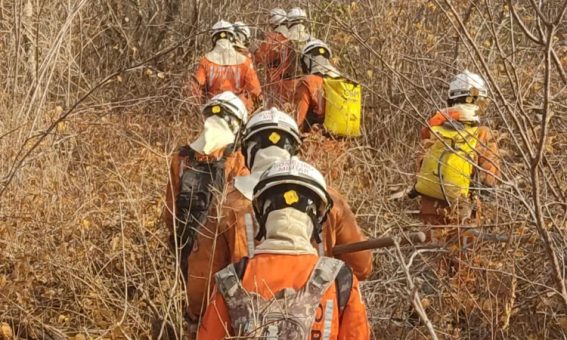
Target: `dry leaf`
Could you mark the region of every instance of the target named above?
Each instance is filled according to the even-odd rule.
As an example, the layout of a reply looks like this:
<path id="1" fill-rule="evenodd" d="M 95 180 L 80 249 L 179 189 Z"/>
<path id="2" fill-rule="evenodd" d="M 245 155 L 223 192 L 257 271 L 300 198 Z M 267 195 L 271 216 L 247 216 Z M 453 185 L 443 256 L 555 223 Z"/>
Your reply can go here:
<path id="1" fill-rule="evenodd" d="M 7 340 L 12 339 L 13 335 L 13 332 L 9 324 L 4 322 L 3 321 L 0 325 L 0 340 Z"/>
<path id="2" fill-rule="evenodd" d="M 61 314 L 60 316 L 59 314 L 57 321 L 59 324 L 63 324 L 68 322 L 69 321 L 69 317 L 63 314 Z"/>
<path id="3" fill-rule="evenodd" d="M 82 229 L 86 230 L 90 229 L 90 228 L 92 224 L 88 219 L 84 219 L 82 220 L 81 221 L 81 225 Z"/>

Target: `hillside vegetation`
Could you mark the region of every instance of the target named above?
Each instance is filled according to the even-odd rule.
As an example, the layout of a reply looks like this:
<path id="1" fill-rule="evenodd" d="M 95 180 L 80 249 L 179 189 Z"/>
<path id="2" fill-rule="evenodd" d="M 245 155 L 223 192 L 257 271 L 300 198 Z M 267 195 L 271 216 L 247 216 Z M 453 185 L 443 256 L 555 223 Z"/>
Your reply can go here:
<path id="1" fill-rule="evenodd" d="M 0 265 L 0 338 L 59 339 L 140 339 L 185 333 L 183 321 L 185 294 L 174 260 L 167 247 L 167 232 L 161 220 L 170 157 L 177 147 L 192 140 L 202 127 L 198 109 L 182 91 L 198 58 L 211 47 L 207 29 L 218 19 L 241 20 L 253 26 L 257 39 L 268 29 L 264 21 L 270 8 L 301 6 L 309 12 L 313 35 L 330 43 L 338 69 L 364 84 L 364 136 L 342 145 L 342 155 L 325 153 L 325 141 L 312 135 L 304 149 L 305 156 L 323 170 L 331 183 L 345 195 L 369 238 L 419 230 L 418 202 L 405 196 L 415 180 L 418 132 L 430 115 L 445 104 L 449 78 L 466 68 L 482 74 L 489 83 L 491 104 L 484 122 L 497 131 L 503 166 L 498 188 L 485 198 L 480 232 L 506 237 L 506 242 L 478 242 L 457 276 L 449 279 L 438 264 L 443 251 L 409 246 L 375 251 L 375 274 L 362 286 L 375 338 L 562 339 L 567 331 L 567 233 L 567 0 L 469 0 L 343 1 L 331 0 L 297 1 L 63 0 L 0 0 Z"/>

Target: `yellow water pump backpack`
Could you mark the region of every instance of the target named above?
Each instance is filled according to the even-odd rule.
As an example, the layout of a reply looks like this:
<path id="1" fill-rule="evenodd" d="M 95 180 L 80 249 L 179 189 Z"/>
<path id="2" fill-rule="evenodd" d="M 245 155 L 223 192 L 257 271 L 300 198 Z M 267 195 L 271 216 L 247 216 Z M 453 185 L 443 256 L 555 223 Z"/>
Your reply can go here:
<path id="1" fill-rule="evenodd" d="M 324 77 L 325 111 L 324 126 L 332 135 L 347 137 L 355 137 L 361 135 L 361 107 L 362 101 L 360 84 L 348 80 L 344 78 L 336 78 Z"/>
<path id="2" fill-rule="evenodd" d="M 473 173 L 475 160 L 475 149 L 478 142 L 478 127 L 469 125 L 456 126 L 463 123 L 448 122 L 441 126 L 436 126 L 431 128 L 435 140 L 426 153 L 420 169 L 415 187 L 416 191 L 423 195 L 444 200 L 450 203 L 464 197 L 468 197 L 472 173 Z"/>

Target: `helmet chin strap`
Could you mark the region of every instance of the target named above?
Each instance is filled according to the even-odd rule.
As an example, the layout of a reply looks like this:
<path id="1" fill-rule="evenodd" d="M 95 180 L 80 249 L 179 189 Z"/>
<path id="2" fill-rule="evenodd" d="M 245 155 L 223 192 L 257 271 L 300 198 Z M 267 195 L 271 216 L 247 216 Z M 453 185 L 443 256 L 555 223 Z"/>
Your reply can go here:
<path id="1" fill-rule="evenodd" d="M 302 60 L 301 65 L 303 69 L 303 72 L 307 74 L 310 74 L 313 66 L 313 61 L 311 57 L 310 56 L 306 56 L 302 58 Z M 309 63 L 305 62 L 305 58 L 307 58 Z"/>
<path id="2" fill-rule="evenodd" d="M 321 237 L 322 227 L 321 223 L 319 223 L 318 219 L 313 216 L 311 217 L 313 224 L 314 227 L 313 232 L 312 239 L 314 239 L 317 244 L 320 244 L 322 241 Z"/>

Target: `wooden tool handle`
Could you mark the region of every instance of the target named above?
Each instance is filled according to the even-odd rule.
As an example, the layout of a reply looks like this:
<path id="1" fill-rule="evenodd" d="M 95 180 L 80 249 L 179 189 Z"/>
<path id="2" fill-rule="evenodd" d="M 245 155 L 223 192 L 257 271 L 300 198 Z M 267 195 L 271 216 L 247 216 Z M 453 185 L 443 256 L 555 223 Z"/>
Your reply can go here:
<path id="1" fill-rule="evenodd" d="M 394 239 L 391 237 L 383 237 L 381 238 L 377 238 L 355 243 L 346 244 L 335 246 L 333 249 L 333 255 L 340 255 L 346 253 L 356 252 L 371 249 L 375 249 L 380 248 L 389 247 L 394 245 Z M 423 232 L 417 232 L 415 233 L 410 233 L 407 237 L 400 239 L 400 245 L 411 243 L 423 243 L 426 237 Z"/>

